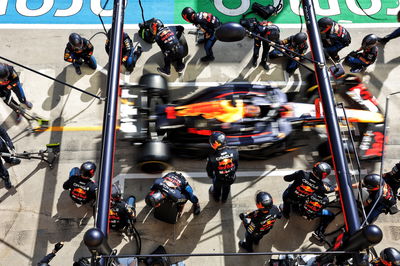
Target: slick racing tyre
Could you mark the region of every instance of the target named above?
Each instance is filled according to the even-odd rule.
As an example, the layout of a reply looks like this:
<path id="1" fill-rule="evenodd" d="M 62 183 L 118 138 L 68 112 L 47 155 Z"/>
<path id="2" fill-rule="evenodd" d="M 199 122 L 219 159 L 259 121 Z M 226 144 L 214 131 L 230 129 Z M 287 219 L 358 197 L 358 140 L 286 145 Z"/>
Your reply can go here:
<path id="1" fill-rule="evenodd" d="M 170 164 L 169 163 L 171 159 L 170 151 L 168 146 L 166 143 L 159 141 L 150 141 L 143 143 L 138 153 L 137 162 L 139 167 L 143 172 L 148 173 L 160 173 L 169 168 Z"/>
<path id="2" fill-rule="evenodd" d="M 169 98 L 168 83 L 166 79 L 162 76 L 157 74 L 146 74 L 141 77 L 139 81 L 139 85 L 149 90 L 150 96 L 155 97 L 159 97 L 162 99 L 163 103 L 167 103 Z"/>

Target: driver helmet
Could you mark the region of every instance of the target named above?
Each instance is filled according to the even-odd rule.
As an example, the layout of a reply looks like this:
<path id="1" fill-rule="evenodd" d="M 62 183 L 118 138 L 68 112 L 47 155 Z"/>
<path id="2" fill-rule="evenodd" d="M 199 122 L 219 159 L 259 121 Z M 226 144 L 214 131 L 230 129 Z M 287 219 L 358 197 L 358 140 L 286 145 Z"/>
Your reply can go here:
<path id="1" fill-rule="evenodd" d="M 255 105 L 248 104 L 250 105 L 244 105 L 244 117 L 257 117 L 259 116 L 261 112 L 261 108 L 259 106 Z"/>

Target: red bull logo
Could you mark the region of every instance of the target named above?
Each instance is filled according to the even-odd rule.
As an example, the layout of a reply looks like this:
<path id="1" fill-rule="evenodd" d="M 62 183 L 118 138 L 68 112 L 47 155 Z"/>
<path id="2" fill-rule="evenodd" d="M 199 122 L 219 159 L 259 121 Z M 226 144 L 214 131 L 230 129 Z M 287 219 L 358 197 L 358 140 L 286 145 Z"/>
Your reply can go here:
<path id="1" fill-rule="evenodd" d="M 231 158 L 227 158 L 218 162 L 218 169 L 221 174 L 225 174 L 230 172 L 234 166 L 233 162 Z"/>

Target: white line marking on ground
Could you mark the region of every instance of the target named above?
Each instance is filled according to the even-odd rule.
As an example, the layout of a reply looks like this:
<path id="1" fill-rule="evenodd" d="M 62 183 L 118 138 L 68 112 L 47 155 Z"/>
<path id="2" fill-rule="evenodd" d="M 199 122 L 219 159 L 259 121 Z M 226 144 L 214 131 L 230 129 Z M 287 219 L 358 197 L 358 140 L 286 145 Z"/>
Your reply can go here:
<path id="1" fill-rule="evenodd" d="M 289 174 L 293 174 L 294 170 L 276 170 L 270 169 L 272 170 L 258 171 L 239 171 L 235 173 L 238 178 L 243 177 L 260 177 L 264 176 L 277 177 L 282 177 Z M 123 179 L 154 179 L 162 176 L 168 172 L 160 174 L 155 174 L 137 173 L 121 174 L 117 175 L 113 180 L 116 181 Z M 185 172 L 179 171 L 185 175 L 195 179 L 200 178 L 208 178 L 206 171 L 202 172 Z M 368 173 L 366 169 L 361 170 L 361 174 L 364 175 Z M 357 171 L 349 171 L 353 174 Z"/>
<path id="2" fill-rule="evenodd" d="M 0 29 L 68 29 L 72 30 L 81 29 L 96 29 L 103 30 L 102 24 L 0 24 Z M 387 28 L 400 27 L 400 23 L 348 23 L 350 24 L 344 23 L 342 24 L 347 28 L 361 29 L 376 28 Z M 277 24 L 280 28 L 291 29 L 296 29 L 300 28 L 300 24 Z M 130 29 L 138 30 L 138 24 L 125 24 L 123 29 Z M 197 28 L 192 25 L 188 24 L 182 24 L 183 27 L 189 30 L 194 30 Z M 112 26 L 109 24 L 105 24 L 106 29 Z M 178 24 L 169 24 L 166 26 L 173 25 L 180 25 Z"/>
<path id="3" fill-rule="evenodd" d="M 167 84 L 171 87 L 180 87 L 184 86 L 193 87 L 208 87 L 219 86 L 225 84 L 237 85 L 244 84 L 248 84 L 250 83 L 254 85 L 260 85 L 281 86 L 285 86 L 289 83 L 286 81 L 257 81 L 253 82 L 170 82 Z M 290 84 L 293 85 L 297 85 L 295 86 L 302 85 L 306 85 L 306 82 L 298 81 L 294 81 Z M 127 83 L 130 85 L 138 85 L 138 83 Z"/>

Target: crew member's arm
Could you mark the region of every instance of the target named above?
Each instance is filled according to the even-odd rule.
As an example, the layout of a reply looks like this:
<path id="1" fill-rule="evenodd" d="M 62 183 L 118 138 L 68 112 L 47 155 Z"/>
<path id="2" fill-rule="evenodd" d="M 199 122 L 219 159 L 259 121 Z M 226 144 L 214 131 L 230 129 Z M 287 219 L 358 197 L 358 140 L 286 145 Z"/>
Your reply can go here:
<path id="1" fill-rule="evenodd" d="M 11 74 L 9 78 L 10 82 L 7 87 L 7 89 L 12 89 L 17 86 L 19 81 L 19 77 L 14 68 L 10 66 Z"/>
<path id="2" fill-rule="evenodd" d="M 287 175 L 283 177 L 286 182 L 291 182 L 295 180 L 295 178 L 296 180 L 299 173 L 302 170 L 298 170 L 300 171 L 297 171 L 291 174 Z"/>
<path id="3" fill-rule="evenodd" d="M 64 61 L 66 61 L 72 63 L 73 63 L 74 59 L 73 60 L 72 54 L 73 52 L 69 49 L 68 44 L 66 48 L 65 47 L 64 56 Z"/>
<path id="4" fill-rule="evenodd" d="M 132 50 L 134 49 L 132 40 L 131 39 L 126 32 L 125 34 L 124 32 L 124 39 L 123 44 L 125 48 L 125 54 L 123 54 L 123 56 L 122 61 L 124 62 L 128 60 L 129 55 L 130 55 Z"/>
<path id="5" fill-rule="evenodd" d="M 211 160 L 209 156 L 207 159 L 207 164 L 206 169 L 208 177 L 212 179 L 215 177 L 214 172 L 214 168 Z"/>

